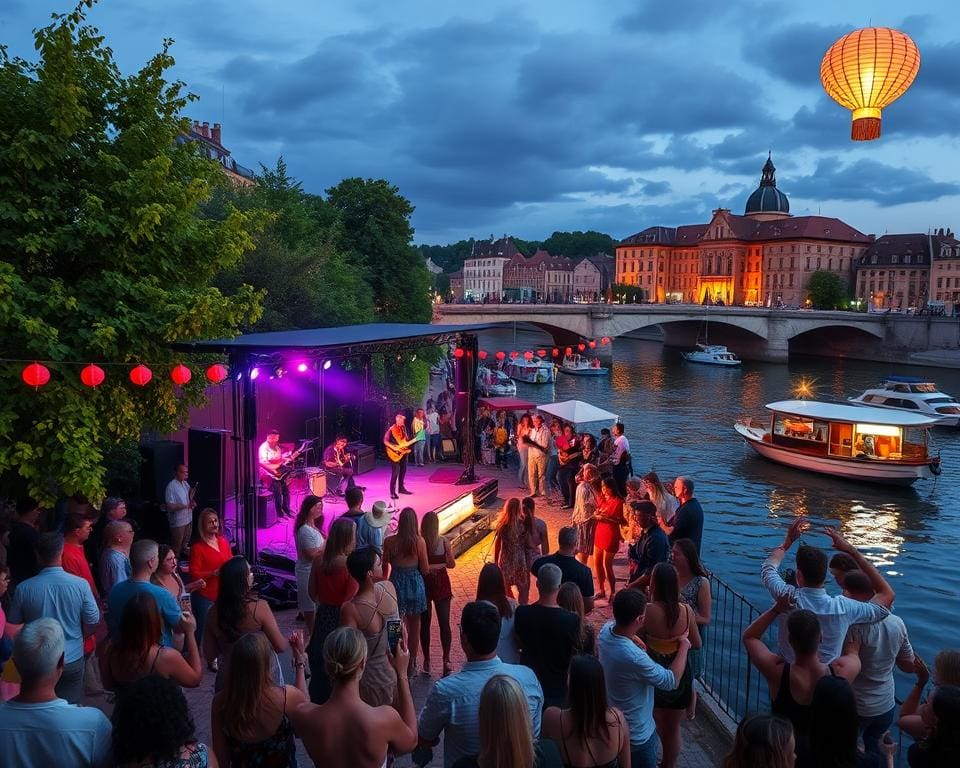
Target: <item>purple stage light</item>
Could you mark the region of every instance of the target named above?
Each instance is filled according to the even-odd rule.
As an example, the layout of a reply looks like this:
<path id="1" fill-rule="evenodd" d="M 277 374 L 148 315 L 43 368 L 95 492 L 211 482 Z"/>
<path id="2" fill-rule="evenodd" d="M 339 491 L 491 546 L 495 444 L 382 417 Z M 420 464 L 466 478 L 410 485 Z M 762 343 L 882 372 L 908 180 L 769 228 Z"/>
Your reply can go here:
<path id="1" fill-rule="evenodd" d="M 303 362 L 302 362 L 297 365 L 297 370 L 299 373 L 303 373 L 307 372 L 308 368 L 307 364 Z"/>
<path id="2" fill-rule="evenodd" d="M 250 378 L 251 380 L 255 380 L 258 378 L 259 374 L 259 369 L 257 368 L 253 368 L 250 372 Z"/>

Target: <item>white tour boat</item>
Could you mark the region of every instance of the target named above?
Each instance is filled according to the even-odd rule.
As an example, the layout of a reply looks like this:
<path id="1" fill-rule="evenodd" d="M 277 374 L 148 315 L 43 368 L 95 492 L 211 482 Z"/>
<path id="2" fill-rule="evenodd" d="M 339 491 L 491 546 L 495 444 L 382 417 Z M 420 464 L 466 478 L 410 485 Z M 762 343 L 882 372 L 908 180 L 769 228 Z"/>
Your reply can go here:
<path id="1" fill-rule="evenodd" d="M 515 382 L 501 370 L 489 368 L 481 365 L 477 370 L 476 386 L 481 396 L 515 396 L 517 391 Z"/>
<path id="2" fill-rule="evenodd" d="M 506 375 L 516 381 L 533 384 L 544 384 L 554 382 L 554 367 L 552 363 L 538 358 L 534 358 L 529 360 L 518 357 L 507 362 L 504 368 Z"/>
<path id="3" fill-rule="evenodd" d="M 591 358 L 574 353 L 575 354 L 565 355 L 559 368 L 560 372 L 572 375 L 591 376 L 601 376 L 609 374 L 609 369 L 601 366 L 599 358 Z"/>
<path id="4" fill-rule="evenodd" d="M 684 359 L 690 362 L 732 367 L 741 365 L 742 361 L 724 345 L 718 345 L 698 344 L 696 350 L 683 353 Z"/>
<path id="5" fill-rule="evenodd" d="M 735 429 L 757 453 L 766 458 L 792 467 L 858 481 L 908 485 L 919 479 L 928 479 L 940 474 L 940 458 L 928 452 L 928 432 L 937 420 L 923 415 L 870 407 L 828 403 L 810 400 L 792 400 L 770 403 L 765 407 L 772 412 L 769 422 L 746 419 L 736 422 Z"/>
<path id="6" fill-rule="evenodd" d="M 893 409 L 922 414 L 937 420 L 937 426 L 960 427 L 960 404 L 952 397 L 939 391 L 935 383 L 919 378 L 907 376 L 890 376 L 876 388 L 868 389 L 858 396 L 848 399 L 850 403 L 875 407 Z"/>

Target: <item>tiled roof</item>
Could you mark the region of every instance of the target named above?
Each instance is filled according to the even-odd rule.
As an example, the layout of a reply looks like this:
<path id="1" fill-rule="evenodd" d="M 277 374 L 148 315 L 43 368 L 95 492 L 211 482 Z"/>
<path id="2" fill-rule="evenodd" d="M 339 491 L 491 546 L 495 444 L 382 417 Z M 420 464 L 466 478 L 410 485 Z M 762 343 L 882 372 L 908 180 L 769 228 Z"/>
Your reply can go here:
<path id="1" fill-rule="evenodd" d="M 510 259 L 519 253 L 512 239 L 508 237 L 504 237 L 493 241 L 493 239 L 474 242 L 471 252 L 471 258 L 498 257 Z"/>
<path id="2" fill-rule="evenodd" d="M 910 263 L 918 265 L 928 265 L 930 261 L 930 247 L 936 255 L 940 252 L 940 239 L 946 239 L 938 235 L 929 235 L 925 233 L 907 233 L 905 234 L 887 234 L 877 239 L 866 249 L 858 260 L 858 266 L 862 265 L 891 264 L 894 256 L 898 257 L 896 262 L 903 265 L 905 256 L 911 256 Z"/>

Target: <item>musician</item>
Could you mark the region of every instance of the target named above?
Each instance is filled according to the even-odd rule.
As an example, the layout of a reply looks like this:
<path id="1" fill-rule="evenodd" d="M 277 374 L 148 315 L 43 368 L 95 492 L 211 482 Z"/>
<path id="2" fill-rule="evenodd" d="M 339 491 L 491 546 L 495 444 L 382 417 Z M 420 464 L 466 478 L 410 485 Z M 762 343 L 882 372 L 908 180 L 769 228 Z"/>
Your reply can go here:
<path id="1" fill-rule="evenodd" d="M 406 417 L 401 411 L 395 415 L 395 423 L 386 432 L 383 439 L 391 465 L 390 494 L 393 500 L 399 499 L 398 492 L 404 494 L 412 494 L 412 492 L 405 488 L 404 481 L 407 465 L 407 457 L 411 450 L 409 446 L 416 442 L 409 439 L 405 426 Z"/>
<path id="2" fill-rule="evenodd" d="M 293 455 L 289 453 L 285 455 L 280 445 L 280 434 L 278 430 L 273 429 L 268 432 L 266 440 L 259 446 L 258 453 L 261 484 L 269 487 L 272 491 L 278 519 L 296 516 L 290 508 L 290 494 L 282 468 L 289 462 Z"/>
<path id="3" fill-rule="evenodd" d="M 357 487 L 354 479 L 355 469 L 353 462 L 353 457 L 346 449 L 348 441 L 344 435 L 337 435 L 336 440 L 324 450 L 322 460 L 327 474 L 338 477 L 334 492 L 339 495 L 344 492 L 344 482 L 347 490 Z"/>

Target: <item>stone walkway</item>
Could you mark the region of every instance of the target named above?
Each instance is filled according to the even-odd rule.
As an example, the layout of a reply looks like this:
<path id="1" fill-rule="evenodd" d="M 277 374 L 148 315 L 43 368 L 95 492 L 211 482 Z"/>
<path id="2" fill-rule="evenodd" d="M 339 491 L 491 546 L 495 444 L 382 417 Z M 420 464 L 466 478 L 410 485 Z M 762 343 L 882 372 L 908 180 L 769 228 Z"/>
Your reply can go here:
<path id="1" fill-rule="evenodd" d="M 682 727 L 683 748 L 678 765 L 682 768 L 709 768 L 720 764 L 730 745 L 728 736 L 715 726 L 704 708 L 702 696 L 696 719 L 692 722 L 684 721 Z M 451 659 L 455 668 L 459 668 L 465 660 L 459 645 L 456 628 L 464 605 L 474 599 L 479 573 L 484 564 L 492 559 L 492 536 L 488 536 L 457 559 L 456 567 L 450 573 L 454 596 L 451 611 L 451 625 L 454 629 Z M 197 689 L 184 690 L 196 723 L 198 739 L 210 745 L 210 708 L 213 695 L 213 674 L 205 672 L 204 680 Z M 422 674 L 414 679 L 412 689 L 418 711 L 422 707 L 434 679 L 440 674 L 442 662 L 438 633 L 434 625 L 431 649 L 432 677 Z M 555 505 L 541 505 L 537 514 L 547 522 L 551 547 L 555 549 L 559 529 L 569 521 L 569 513 Z M 501 471 L 488 467 L 478 467 L 479 474 L 486 476 L 494 475 L 500 477 L 500 498 L 508 498 L 512 493 L 525 494 L 518 486 L 515 473 Z M 278 624 L 285 635 L 303 626 L 296 621 L 296 610 L 290 610 L 277 613 Z M 611 618 L 609 606 L 598 606 L 588 618 L 597 630 Z M 87 703 L 101 707 L 109 716 L 112 706 L 102 697 L 92 697 Z M 281 658 L 285 674 L 293 678 L 290 657 L 288 652 Z M 430 766 L 442 766 L 442 743 L 437 747 Z M 311 763 L 298 740 L 298 755 L 301 767 Z M 619 558 L 615 563 L 619 576 L 626 576 L 626 558 Z M 397 767 L 414 765 L 405 757 L 394 763 Z M 537 599 L 535 581 L 531 588 L 531 602 Z"/>

